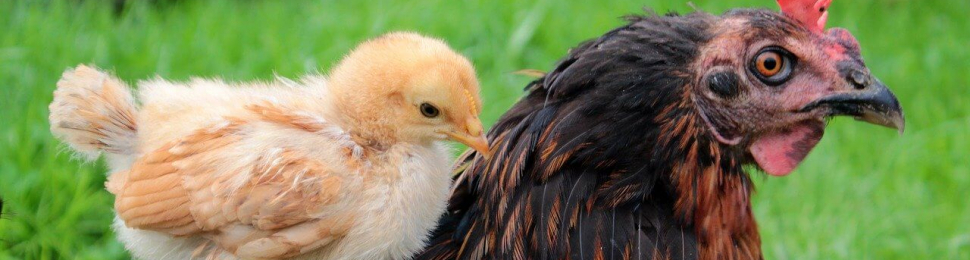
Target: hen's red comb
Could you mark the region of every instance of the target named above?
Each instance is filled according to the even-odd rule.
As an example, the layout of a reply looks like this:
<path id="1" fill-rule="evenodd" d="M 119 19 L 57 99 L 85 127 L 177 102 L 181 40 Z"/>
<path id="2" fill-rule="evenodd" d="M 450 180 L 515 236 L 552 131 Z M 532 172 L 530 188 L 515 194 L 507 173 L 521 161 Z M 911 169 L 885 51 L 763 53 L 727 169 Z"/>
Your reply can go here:
<path id="1" fill-rule="evenodd" d="M 811 31 L 815 33 L 823 33 L 827 19 L 829 6 L 832 0 L 776 0 L 780 7 L 783 13 L 797 20 Z"/>

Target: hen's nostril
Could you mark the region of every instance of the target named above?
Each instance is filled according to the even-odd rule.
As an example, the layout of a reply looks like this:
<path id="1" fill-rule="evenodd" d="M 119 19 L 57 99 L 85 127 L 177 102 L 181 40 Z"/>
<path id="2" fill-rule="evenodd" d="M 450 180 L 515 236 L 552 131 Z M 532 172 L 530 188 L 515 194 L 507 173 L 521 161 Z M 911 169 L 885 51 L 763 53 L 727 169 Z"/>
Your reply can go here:
<path id="1" fill-rule="evenodd" d="M 858 71 L 853 71 L 850 75 L 849 79 L 853 84 L 856 89 L 861 89 L 859 90 L 866 88 L 869 84 L 869 76 L 866 74 L 862 72 L 857 70 Z"/>

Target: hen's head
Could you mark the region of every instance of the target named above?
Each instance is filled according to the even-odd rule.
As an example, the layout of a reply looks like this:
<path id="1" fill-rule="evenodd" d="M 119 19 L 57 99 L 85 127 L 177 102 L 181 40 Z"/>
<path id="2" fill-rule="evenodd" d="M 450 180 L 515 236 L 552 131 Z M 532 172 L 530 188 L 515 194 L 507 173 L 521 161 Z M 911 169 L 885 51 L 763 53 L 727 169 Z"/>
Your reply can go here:
<path id="1" fill-rule="evenodd" d="M 488 151 L 479 115 L 482 105 L 479 95 L 479 86 L 473 66 L 468 60 L 448 47 L 443 41 L 422 36 L 414 33 L 397 32 L 385 35 L 361 44 L 339 63 L 330 75 L 329 88 L 340 113 L 347 115 L 358 135 L 368 135 L 361 132 L 370 132 L 371 139 L 412 142 L 419 143 L 448 138 L 454 139 L 482 152 Z"/>
<path id="2" fill-rule="evenodd" d="M 845 115 L 876 124 L 895 128 L 902 133 L 904 126 L 903 112 L 894 94 L 870 73 L 861 56 L 859 44 L 847 30 L 837 28 L 822 32 L 829 0 L 813 1 L 781 1 L 782 14 L 763 10 L 737 10 L 728 12 L 708 28 L 710 39 L 698 48 L 698 56 L 689 67 L 695 72 L 689 92 L 703 120 L 716 140 L 726 146 L 746 150 L 766 173 L 778 176 L 789 174 L 822 137 L 826 119 L 833 116 Z"/>

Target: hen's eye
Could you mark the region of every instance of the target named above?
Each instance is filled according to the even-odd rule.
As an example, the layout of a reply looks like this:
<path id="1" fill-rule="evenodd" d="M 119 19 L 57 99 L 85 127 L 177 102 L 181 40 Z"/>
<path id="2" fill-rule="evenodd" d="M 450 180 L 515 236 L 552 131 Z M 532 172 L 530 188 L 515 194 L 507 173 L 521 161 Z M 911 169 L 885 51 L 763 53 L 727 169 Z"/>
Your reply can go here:
<path id="1" fill-rule="evenodd" d="M 423 116 L 427 117 L 428 118 L 434 118 L 438 116 L 439 114 L 439 109 L 434 106 L 428 103 L 422 103 L 420 106 L 420 110 Z"/>
<path id="2" fill-rule="evenodd" d="M 778 54 L 773 52 L 769 52 L 763 54 L 759 56 L 757 61 L 759 73 L 760 73 L 764 76 L 769 77 L 773 76 L 780 72 L 781 66 L 781 56 Z"/>
<path id="3" fill-rule="evenodd" d="M 759 53 L 752 61 L 752 70 L 756 76 L 757 75 L 760 80 L 769 85 L 778 85 L 787 81 L 791 73 L 793 60 L 790 53 L 776 47 L 769 47 Z"/>

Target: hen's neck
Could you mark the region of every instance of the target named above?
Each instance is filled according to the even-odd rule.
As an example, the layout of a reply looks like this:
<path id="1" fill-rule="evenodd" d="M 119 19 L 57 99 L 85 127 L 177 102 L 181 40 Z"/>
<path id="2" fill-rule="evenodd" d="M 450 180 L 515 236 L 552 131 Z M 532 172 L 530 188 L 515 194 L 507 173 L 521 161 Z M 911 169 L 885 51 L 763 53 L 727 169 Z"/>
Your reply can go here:
<path id="1" fill-rule="evenodd" d="M 683 217 L 685 222 L 694 228 L 700 247 L 700 259 L 758 259 L 762 258 L 758 231 L 751 208 L 750 196 L 754 187 L 748 175 L 744 170 L 738 152 L 722 146 L 711 137 L 697 113 L 690 109 L 688 100 L 679 105 L 684 113 L 661 126 L 662 130 L 658 140 L 659 145 L 654 149 L 663 149 L 667 151 L 681 151 L 685 156 L 671 165 L 669 179 L 676 192 L 677 199 L 674 208 L 677 215 Z"/>

